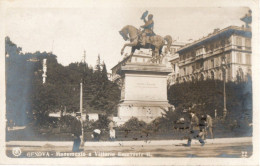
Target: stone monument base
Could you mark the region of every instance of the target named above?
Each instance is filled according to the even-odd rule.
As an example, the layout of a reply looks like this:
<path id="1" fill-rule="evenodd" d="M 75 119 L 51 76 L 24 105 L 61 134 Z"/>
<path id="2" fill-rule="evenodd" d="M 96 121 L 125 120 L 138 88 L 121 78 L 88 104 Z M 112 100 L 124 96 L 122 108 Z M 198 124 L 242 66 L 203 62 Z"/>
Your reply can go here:
<path id="1" fill-rule="evenodd" d="M 168 110 L 168 108 L 172 106 L 167 102 L 149 101 L 124 101 L 124 102 L 118 105 L 118 110 L 117 125 L 119 125 L 119 126 L 123 124 L 133 117 L 135 117 L 139 120 L 149 123 L 155 119 L 162 116 L 166 110 L 167 112 Z"/>
<path id="2" fill-rule="evenodd" d="M 117 70 L 117 74 L 120 75 L 121 83 L 121 102 L 118 106 L 117 118 L 115 116 L 114 120 L 118 126 L 123 124 L 133 117 L 148 123 L 159 117 L 162 117 L 163 113 L 168 110 L 168 108 L 172 106 L 168 103 L 167 96 L 167 78 L 169 73 L 171 73 L 171 69 L 167 68 L 164 64 L 144 63 L 138 62 L 138 58 L 144 58 L 142 57 L 136 57 L 132 58 L 131 62 L 126 63 Z M 134 59 L 137 62 L 133 62 Z M 147 61 L 143 59 L 142 61 Z"/>

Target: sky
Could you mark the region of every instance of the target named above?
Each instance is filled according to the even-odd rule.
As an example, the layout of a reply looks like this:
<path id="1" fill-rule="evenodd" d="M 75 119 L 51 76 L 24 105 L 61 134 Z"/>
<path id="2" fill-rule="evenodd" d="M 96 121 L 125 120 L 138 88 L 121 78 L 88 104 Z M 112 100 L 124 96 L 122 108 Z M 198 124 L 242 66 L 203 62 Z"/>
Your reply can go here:
<path id="1" fill-rule="evenodd" d="M 109 5 L 109 7 L 96 5 L 91 6 L 58 8 L 52 7 L 39 7 L 35 8 L 31 7 L 15 7 L 7 8 L 5 12 L 5 36 L 9 36 L 12 41 L 22 48 L 23 52 L 33 52 L 40 51 L 53 52 L 57 57 L 60 64 L 67 65 L 73 62 L 81 62 L 84 50 L 86 50 L 86 60 L 88 64 L 95 66 L 98 54 L 106 64 L 109 72 L 111 68 L 119 62 L 123 58 L 120 53 L 121 48 L 125 42 L 118 32 L 126 25 L 132 25 L 138 28 L 144 24 L 140 17 L 147 9 L 149 13 L 154 15 L 154 29 L 155 33 L 162 36 L 171 35 L 175 41 L 187 41 L 190 39 L 197 40 L 209 34 L 216 28 L 222 29 L 231 25 L 241 26 L 244 23 L 239 19 L 246 14 L 249 8 L 244 7 L 155 7 L 132 7 L 121 7 Z M 130 49 L 126 49 L 126 52 L 130 52 Z"/>

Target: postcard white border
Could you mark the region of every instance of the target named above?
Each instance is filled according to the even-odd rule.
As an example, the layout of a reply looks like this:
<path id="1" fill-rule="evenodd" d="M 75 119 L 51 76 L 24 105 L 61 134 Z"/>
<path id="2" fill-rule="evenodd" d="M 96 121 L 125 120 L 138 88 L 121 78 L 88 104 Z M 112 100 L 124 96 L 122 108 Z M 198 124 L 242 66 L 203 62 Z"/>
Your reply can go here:
<path id="1" fill-rule="evenodd" d="M 1 0 L 0 3 L 0 50 L 1 54 L 0 58 L 0 83 L 1 87 L 0 92 L 1 96 L 0 105 L 1 110 L 0 119 L 1 132 L 0 137 L 0 164 L 53 164 L 57 165 L 62 164 L 69 164 L 73 165 L 77 164 L 92 165 L 258 165 L 259 161 L 259 108 L 258 104 L 260 100 L 259 96 L 260 70 L 259 39 L 259 0 L 181 0 L 177 0 L 173 1 L 167 0 L 162 1 L 152 0 L 147 1 L 143 0 L 72 0 Z M 5 10 L 9 8 L 78 8 L 91 7 L 89 6 L 108 7 L 152 7 L 227 7 L 250 7 L 253 15 L 252 28 L 252 64 L 253 86 L 253 152 L 253 156 L 249 158 L 176 158 L 170 158 L 166 157 L 160 158 L 86 158 L 29 158 L 23 158 L 19 159 L 6 157 L 5 152 L 5 126 L 5 102 L 5 68 L 4 64 L 5 58 L 4 48 L 5 28 L 4 24 L 5 18 Z"/>

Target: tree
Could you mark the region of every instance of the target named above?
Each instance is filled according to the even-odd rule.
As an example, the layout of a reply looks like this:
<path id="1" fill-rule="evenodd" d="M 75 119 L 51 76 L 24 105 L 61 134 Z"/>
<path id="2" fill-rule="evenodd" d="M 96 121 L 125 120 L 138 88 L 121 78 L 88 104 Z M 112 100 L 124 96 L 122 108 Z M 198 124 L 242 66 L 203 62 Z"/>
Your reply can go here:
<path id="1" fill-rule="evenodd" d="M 86 63 L 72 63 L 67 66 L 64 66 L 58 63 L 56 55 L 51 53 L 43 52 L 28 53 L 22 54 L 21 51 L 22 49 L 15 44 L 7 36 L 6 41 L 6 52 L 9 56 L 6 57 L 7 91 L 6 95 L 7 101 L 7 118 L 10 119 L 15 120 L 17 124 L 25 125 L 27 123 L 35 122 L 35 124 L 42 125 L 48 120 L 50 112 L 57 112 L 65 110 L 68 112 L 79 112 L 79 101 L 80 83 L 83 82 L 84 108 L 100 111 L 106 114 L 111 114 L 116 110 L 116 106 L 120 99 L 120 91 L 117 84 L 113 83 L 107 79 L 107 72 L 105 63 L 102 64 L 102 69 L 101 71 L 100 56 L 98 56 L 96 69 L 93 73 L 93 68 Z M 47 59 L 47 80 L 45 84 L 42 83 L 42 63 L 43 59 Z"/>
<path id="2" fill-rule="evenodd" d="M 104 82 L 104 83 L 108 82 L 107 72 L 106 65 L 103 61 L 102 67 L 101 76 L 102 82 Z"/>
<path id="3" fill-rule="evenodd" d="M 101 70 L 101 64 L 100 55 L 98 55 L 98 56 L 95 68 L 96 72 L 99 72 L 100 74 Z"/>
<path id="4" fill-rule="evenodd" d="M 171 104 L 178 108 L 179 107 L 183 109 L 187 109 L 192 106 L 195 111 L 200 114 L 207 112 L 212 116 L 214 116 L 214 111 L 215 109 L 219 110 L 218 115 L 222 115 L 223 105 L 223 81 L 217 80 L 205 80 L 207 81 L 188 82 L 179 84 L 175 84 L 170 87 L 168 93 L 168 99 Z M 237 116 L 241 111 L 246 109 L 245 105 L 250 105 L 251 101 L 250 96 L 252 97 L 252 90 L 250 87 L 251 82 L 246 83 L 246 82 L 235 83 L 233 82 L 227 82 L 226 85 L 227 109 L 229 112 L 230 116 Z M 242 105 L 246 102 L 247 104 Z"/>

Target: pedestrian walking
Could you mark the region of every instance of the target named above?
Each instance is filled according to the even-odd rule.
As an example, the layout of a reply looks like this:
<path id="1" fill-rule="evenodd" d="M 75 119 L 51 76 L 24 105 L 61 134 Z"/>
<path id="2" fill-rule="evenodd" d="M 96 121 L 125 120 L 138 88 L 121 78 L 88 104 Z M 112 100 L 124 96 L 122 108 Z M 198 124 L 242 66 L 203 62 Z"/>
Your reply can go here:
<path id="1" fill-rule="evenodd" d="M 199 125 L 200 129 L 200 133 L 199 133 L 202 139 L 205 140 L 206 136 L 205 138 L 206 132 L 206 115 L 201 115 Z"/>
<path id="2" fill-rule="evenodd" d="M 81 127 L 80 116 L 76 116 L 76 119 L 72 121 L 72 124 L 71 131 L 74 138 L 73 146 L 72 151 L 75 152 L 79 152 L 80 150 L 81 138 L 80 140 L 81 132 L 82 132 L 81 129 L 82 125 Z"/>
<path id="3" fill-rule="evenodd" d="M 212 117 L 208 114 L 207 113 L 206 121 L 207 125 L 207 129 L 208 129 L 211 136 L 211 140 L 212 139 L 214 138 L 213 131 L 213 122 Z"/>
<path id="4" fill-rule="evenodd" d="M 190 115 L 191 115 L 190 128 L 190 132 L 189 134 L 187 146 L 191 146 L 191 143 L 192 139 L 198 139 L 202 146 L 204 146 L 205 143 L 203 139 L 201 138 L 199 124 L 199 120 L 197 116 L 196 116 L 194 112 L 191 112 Z"/>

